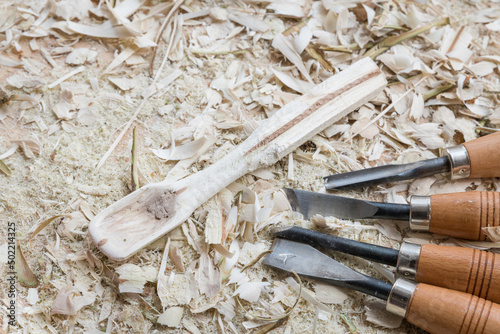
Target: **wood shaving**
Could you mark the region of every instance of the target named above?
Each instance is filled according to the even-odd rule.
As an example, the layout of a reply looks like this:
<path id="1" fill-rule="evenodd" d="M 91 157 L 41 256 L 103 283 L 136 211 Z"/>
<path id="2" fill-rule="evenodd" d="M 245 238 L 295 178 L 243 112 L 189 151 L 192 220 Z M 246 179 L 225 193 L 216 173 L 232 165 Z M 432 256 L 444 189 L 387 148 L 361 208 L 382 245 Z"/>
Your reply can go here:
<path id="1" fill-rule="evenodd" d="M 492 242 L 472 242 L 409 232 L 406 224 L 341 220 L 317 216 L 308 222 L 290 211 L 290 204 L 280 190 L 283 186 L 322 192 L 322 176 L 391 163 L 411 162 L 438 157 L 443 149 L 497 130 L 500 126 L 498 102 L 500 64 L 499 49 L 500 13 L 495 2 L 449 2 L 437 0 L 431 2 L 302 0 L 244 1 L 80 1 L 23 2 L 7 0 L 0 7 L 0 63 L 4 85 L 0 101 L 0 219 L 3 226 L 15 221 L 19 243 L 27 242 L 33 231 L 39 234 L 22 248 L 28 265 L 42 284 L 35 289 L 18 287 L 18 326 L 10 330 L 41 333 L 132 333 L 141 332 L 238 333 L 265 329 L 269 323 L 247 319 L 234 300 L 255 301 L 260 316 L 280 315 L 295 302 L 294 285 L 281 274 L 259 264 L 240 271 L 272 246 L 271 228 L 293 224 L 396 249 L 402 240 L 420 243 L 450 244 L 483 249 L 499 248 L 496 228 L 485 228 Z M 87 234 L 88 219 L 129 193 L 131 128 L 137 127 L 136 150 L 140 156 L 141 184 L 186 178 L 214 163 L 249 136 L 263 120 L 311 88 L 364 56 L 373 56 L 391 84 L 370 103 L 330 127 L 274 165 L 242 177 L 193 214 L 180 228 L 123 263 L 114 263 L 98 252 Z M 272 328 L 275 333 L 311 332 L 344 333 L 348 328 L 337 314 L 345 314 L 361 333 L 396 333 L 417 331 L 414 326 L 389 315 L 360 293 L 341 294 L 338 289 L 304 279 L 306 302 L 300 302 L 285 324 Z M 499 179 L 449 181 L 440 175 L 398 184 L 391 184 L 345 194 L 360 199 L 406 203 L 409 196 L 474 190 L 499 191 Z M 161 203 L 151 203 L 151 210 L 159 217 L 170 215 Z M 347 261 L 349 265 L 366 272 L 368 263 Z M 49 217 L 67 216 L 58 224 Z M 418 36 L 402 39 L 420 29 Z"/>
<path id="2" fill-rule="evenodd" d="M 155 282 L 157 275 L 157 271 L 154 267 L 148 266 L 142 268 L 138 266 L 133 264 L 128 263 L 120 266 L 115 269 L 115 272 L 119 275 L 120 283 L 119 288 L 121 293 L 127 292 L 132 293 L 143 293 L 144 288 L 144 284 L 149 281 L 150 282 Z"/>
<path id="3" fill-rule="evenodd" d="M 171 307 L 173 308 L 169 308 L 159 316 L 158 320 L 158 324 L 159 323 L 168 327 L 178 327 L 181 323 L 184 311 L 184 307 Z"/>
<path id="4" fill-rule="evenodd" d="M 381 302 L 377 301 L 372 301 L 365 306 L 367 318 L 367 321 L 371 322 L 378 326 L 386 328 L 397 328 L 400 326 L 403 319 L 401 317 L 394 315 L 390 313 L 385 310 L 385 304 Z"/>

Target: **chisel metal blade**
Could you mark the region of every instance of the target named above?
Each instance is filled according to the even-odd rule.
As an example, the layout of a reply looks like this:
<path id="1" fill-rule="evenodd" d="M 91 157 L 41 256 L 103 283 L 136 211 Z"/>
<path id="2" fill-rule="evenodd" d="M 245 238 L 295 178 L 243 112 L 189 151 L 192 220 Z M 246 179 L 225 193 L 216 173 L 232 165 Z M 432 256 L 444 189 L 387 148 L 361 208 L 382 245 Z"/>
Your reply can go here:
<path id="1" fill-rule="evenodd" d="M 309 219 L 315 214 L 319 214 L 323 216 L 330 216 L 342 219 L 368 219 L 372 218 L 381 219 L 408 220 L 410 211 L 409 205 L 404 204 L 384 203 L 367 201 L 332 195 L 287 188 L 283 189 L 293 210 L 302 213 L 305 219 Z"/>
<path id="2" fill-rule="evenodd" d="M 301 276 L 304 276 L 339 286 L 353 289 L 387 300 L 392 284 L 361 274 L 355 271 L 338 262 L 312 247 L 306 244 L 278 238 L 274 241 L 272 252 L 264 258 L 263 263 L 266 265 L 289 272 L 294 272 Z"/>
<path id="3" fill-rule="evenodd" d="M 330 280 L 346 281 L 361 280 L 365 280 L 367 277 L 345 266 L 312 247 L 306 244 L 301 243 L 284 239 L 277 238 L 274 242 L 272 253 L 264 258 L 264 264 L 289 272 L 294 271 L 299 275 L 308 276 Z"/>
<path id="4" fill-rule="evenodd" d="M 326 189 L 331 190 L 335 189 L 340 190 L 349 190 L 386 183 L 406 180 L 424 177 L 440 173 L 446 173 L 450 171 L 450 163 L 447 156 L 443 157 L 405 164 L 397 165 L 386 165 L 350 172 L 332 175 L 324 177 Z"/>
<path id="5" fill-rule="evenodd" d="M 271 233 L 280 238 L 320 247 L 331 249 L 363 258 L 372 261 L 396 267 L 398 265 L 399 251 L 395 249 L 385 247 L 371 244 L 327 234 L 316 231 L 295 226 L 274 228 Z"/>

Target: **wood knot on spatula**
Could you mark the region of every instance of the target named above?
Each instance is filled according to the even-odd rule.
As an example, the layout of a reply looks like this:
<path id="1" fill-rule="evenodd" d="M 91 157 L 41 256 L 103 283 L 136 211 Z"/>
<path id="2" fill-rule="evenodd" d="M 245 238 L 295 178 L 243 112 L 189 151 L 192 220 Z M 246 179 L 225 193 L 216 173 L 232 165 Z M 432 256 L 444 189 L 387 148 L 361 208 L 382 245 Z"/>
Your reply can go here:
<path id="1" fill-rule="evenodd" d="M 153 215 L 157 219 L 163 219 L 172 217 L 174 213 L 174 207 L 176 192 L 169 190 L 165 190 L 160 194 L 151 199 L 147 206 L 147 211 Z"/>

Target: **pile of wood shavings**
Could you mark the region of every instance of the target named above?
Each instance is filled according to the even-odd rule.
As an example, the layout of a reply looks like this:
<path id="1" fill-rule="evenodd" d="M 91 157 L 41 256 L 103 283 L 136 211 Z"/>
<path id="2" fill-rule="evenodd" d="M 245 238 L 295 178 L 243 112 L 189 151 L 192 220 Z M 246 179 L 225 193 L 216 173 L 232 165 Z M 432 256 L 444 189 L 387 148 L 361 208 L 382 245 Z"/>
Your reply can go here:
<path id="1" fill-rule="evenodd" d="M 371 297 L 304 280 L 303 298 L 286 321 L 262 322 L 256 317 L 279 318 L 297 299 L 298 283 L 292 278 L 256 264 L 242 272 L 242 268 L 271 247 L 270 227 L 294 224 L 394 248 L 402 241 L 454 244 L 458 241 L 430 235 L 408 233 L 405 224 L 342 221 L 318 216 L 310 223 L 291 213 L 278 188 L 286 186 L 322 192 L 322 176 L 381 164 L 410 162 L 439 155 L 441 149 L 497 130 L 500 125 L 499 90 L 500 7 L 495 2 L 403 1 L 205 1 L 60 1 L 3 1 L 0 5 L 0 62 L 3 82 L 0 115 L 0 218 L 4 227 L 8 221 L 16 222 L 17 238 L 29 265 L 41 283 L 35 288 L 18 287 L 18 326 L 9 328 L 3 311 L 2 331 L 34 333 L 200 333 L 293 332 L 357 333 L 396 333 L 419 332 L 412 326 L 386 314 Z M 278 164 L 243 177 L 200 208 L 185 224 L 123 263 L 112 262 L 99 252 L 87 234 L 88 222 L 95 214 L 131 191 L 130 171 L 131 127 L 137 128 L 139 184 L 182 178 L 213 163 L 246 138 L 264 118 L 326 78 L 352 64 L 382 39 L 442 21 L 448 16 L 450 24 L 437 24 L 416 37 L 403 40 L 375 58 L 391 82 L 383 95 L 320 134 Z M 406 203 L 409 194 L 428 194 L 471 190 L 497 190 L 499 180 L 467 180 L 452 182 L 436 176 L 401 184 L 345 194 L 352 197 Z M 336 254 L 344 263 L 371 276 L 392 279 L 392 271 L 362 260 Z M 29 237 L 44 220 L 60 214 L 68 215 L 49 224 L 28 244 Z M 1 247 L 1 270 L 6 270 L 6 242 Z M 3 309 L 9 303 L 3 281 L 0 293 Z M 216 247 L 209 244 L 222 230 L 222 240 Z M 467 244 L 488 249 L 493 244 Z M 0 233 L 5 241 L 6 227 Z M 237 295 L 245 309 L 238 306 Z"/>

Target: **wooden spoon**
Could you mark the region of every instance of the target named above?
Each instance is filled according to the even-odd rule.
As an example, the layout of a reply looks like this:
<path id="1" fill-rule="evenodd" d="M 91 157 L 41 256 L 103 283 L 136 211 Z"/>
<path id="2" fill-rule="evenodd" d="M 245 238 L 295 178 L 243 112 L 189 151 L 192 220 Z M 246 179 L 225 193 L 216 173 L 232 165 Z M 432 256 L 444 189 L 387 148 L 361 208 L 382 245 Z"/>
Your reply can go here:
<path id="1" fill-rule="evenodd" d="M 242 143 L 223 158 L 209 167 L 195 174 L 174 182 L 162 182 L 146 185 L 108 207 L 92 219 L 89 225 L 89 232 L 99 249 L 110 258 L 117 260 L 125 259 L 147 245 L 181 224 L 191 215 L 193 211 L 225 187 L 244 175 L 261 167 L 273 164 L 321 131 L 378 95 L 387 83 L 384 75 L 370 58 L 364 58 L 337 74 L 317 85 L 308 93 L 287 104 L 268 119 L 262 121 L 259 127 Z"/>

